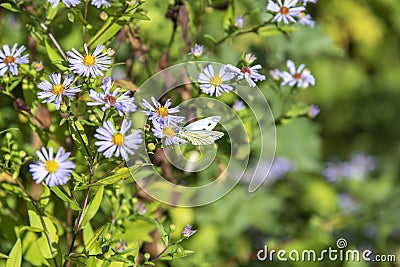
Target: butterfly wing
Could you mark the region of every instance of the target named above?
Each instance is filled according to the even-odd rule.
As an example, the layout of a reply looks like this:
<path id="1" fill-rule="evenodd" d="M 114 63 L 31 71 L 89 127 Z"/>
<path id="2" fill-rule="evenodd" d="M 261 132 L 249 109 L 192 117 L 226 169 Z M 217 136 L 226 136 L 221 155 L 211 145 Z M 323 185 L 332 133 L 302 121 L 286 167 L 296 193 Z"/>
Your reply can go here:
<path id="1" fill-rule="evenodd" d="M 183 128 L 187 131 L 210 131 L 217 125 L 221 118 L 220 116 L 212 116 L 193 122 Z"/>
<path id="2" fill-rule="evenodd" d="M 181 133 L 181 137 L 183 137 L 194 145 L 209 145 L 213 144 L 216 140 L 220 139 L 224 134 L 222 132 L 214 131 L 201 130 L 199 131 L 185 131 Z"/>

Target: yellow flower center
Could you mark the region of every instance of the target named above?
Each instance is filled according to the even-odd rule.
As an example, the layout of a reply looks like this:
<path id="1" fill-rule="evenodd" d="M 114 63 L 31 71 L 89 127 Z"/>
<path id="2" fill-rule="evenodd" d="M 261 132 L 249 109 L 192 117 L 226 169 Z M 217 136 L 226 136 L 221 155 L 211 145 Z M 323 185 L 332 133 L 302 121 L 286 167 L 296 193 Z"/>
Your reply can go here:
<path id="1" fill-rule="evenodd" d="M 15 63 L 15 58 L 12 56 L 5 56 L 4 63 L 7 65 L 13 63 Z"/>
<path id="2" fill-rule="evenodd" d="M 222 85 L 222 80 L 220 76 L 217 74 L 211 78 L 209 83 L 213 86 L 216 87 L 218 87 L 221 83 Z"/>
<path id="3" fill-rule="evenodd" d="M 301 18 L 303 18 L 304 19 L 306 15 L 305 12 L 301 12 L 300 14 Z"/>
<path id="4" fill-rule="evenodd" d="M 46 161 L 45 164 L 45 169 L 50 173 L 54 173 L 58 170 L 59 166 L 59 165 L 56 160 L 52 159 L 53 160 Z"/>
<path id="5" fill-rule="evenodd" d="M 61 84 L 57 84 L 59 85 L 54 85 L 52 91 L 53 94 L 57 95 L 61 95 L 63 94 L 65 90 L 65 86 Z"/>
<path id="6" fill-rule="evenodd" d="M 168 108 L 161 106 L 162 107 L 158 107 L 156 110 L 156 112 L 159 117 L 164 118 L 168 116 L 169 115 L 168 110 Z"/>
<path id="7" fill-rule="evenodd" d="M 176 134 L 174 130 L 172 128 L 168 127 L 164 127 L 163 129 L 163 133 L 166 137 L 170 138 L 175 136 Z"/>
<path id="8" fill-rule="evenodd" d="M 288 15 L 289 13 L 289 8 L 288 8 L 284 6 L 283 5 L 280 9 L 279 13 L 283 15 Z"/>
<path id="9" fill-rule="evenodd" d="M 89 66 L 90 67 L 94 65 L 95 64 L 96 58 L 93 56 L 89 54 L 90 55 L 86 55 L 84 56 L 82 61 L 85 66 Z"/>
<path id="10" fill-rule="evenodd" d="M 112 140 L 113 144 L 118 145 L 116 146 L 120 146 L 123 145 L 124 141 L 124 135 L 120 133 L 116 133 L 112 136 Z"/>

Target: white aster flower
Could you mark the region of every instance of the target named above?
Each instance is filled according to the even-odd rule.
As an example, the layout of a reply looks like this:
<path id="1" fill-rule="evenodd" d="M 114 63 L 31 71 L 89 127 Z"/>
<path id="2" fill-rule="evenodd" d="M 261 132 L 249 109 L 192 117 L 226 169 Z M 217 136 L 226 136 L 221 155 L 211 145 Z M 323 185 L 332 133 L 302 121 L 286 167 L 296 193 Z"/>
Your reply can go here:
<path id="1" fill-rule="evenodd" d="M 246 80 L 250 87 L 255 87 L 256 85 L 255 81 L 256 82 L 265 80 L 265 76 L 258 73 L 258 69 L 260 69 L 263 67 L 259 64 L 251 67 L 245 66 L 244 66 L 240 69 L 232 65 L 228 64 L 227 66 L 230 71 L 236 75 L 238 80 L 240 80 L 244 78 Z"/>
<path id="2" fill-rule="evenodd" d="M 271 70 L 270 69 L 269 73 L 273 80 L 277 80 L 276 81 L 280 79 L 281 77 L 281 73 L 279 69 L 276 68 Z"/>
<path id="3" fill-rule="evenodd" d="M 251 65 L 257 58 L 252 54 L 250 53 L 246 53 L 244 59 L 247 65 Z"/>
<path id="4" fill-rule="evenodd" d="M 185 118 L 181 116 L 171 115 L 172 114 L 177 113 L 180 111 L 179 107 L 170 108 L 170 107 L 172 103 L 170 99 L 167 99 L 167 100 L 163 106 L 160 102 L 159 102 L 153 97 L 151 97 L 152 105 L 146 100 L 144 99 L 142 103 L 146 110 L 143 111 L 144 114 L 150 116 L 150 118 L 149 119 L 153 121 L 153 123 L 157 122 L 166 125 L 166 124 L 175 125 L 182 122 Z"/>
<path id="5" fill-rule="evenodd" d="M 106 8 L 110 7 L 110 3 L 108 1 L 104 0 L 92 0 L 91 4 L 97 7 L 98 8 L 100 8 L 103 4 Z"/>
<path id="6" fill-rule="evenodd" d="M 93 77 L 99 76 L 103 76 L 103 71 L 107 71 L 111 63 L 110 57 L 105 53 L 101 53 L 105 46 L 99 45 L 97 46 L 92 54 L 89 52 L 86 44 L 84 44 L 85 55 L 79 53 L 76 49 L 72 49 L 73 52 L 68 51 L 67 54 L 70 65 L 71 70 L 75 73 L 82 76 L 87 77 L 91 75 Z"/>
<path id="7" fill-rule="evenodd" d="M 35 151 L 39 159 L 38 161 L 34 163 L 29 165 L 29 170 L 32 174 L 33 181 L 38 184 L 45 180 L 46 185 L 49 187 L 66 184 L 74 169 L 75 165 L 72 161 L 68 160 L 71 153 L 69 152 L 63 153 L 64 150 L 61 146 L 58 150 L 54 158 L 53 155 L 53 149 L 51 146 L 47 152 L 46 147 L 42 147 L 41 150 Z"/>
<path id="8" fill-rule="evenodd" d="M 296 6 L 298 1 L 299 0 L 284 0 L 284 2 L 282 5 L 282 0 L 277 0 L 278 4 L 273 0 L 269 0 L 266 9 L 275 13 L 278 13 L 274 16 L 273 21 L 281 22 L 282 20 L 286 25 L 290 21 L 294 23 L 296 21 L 294 17 L 298 17 L 299 13 L 305 10 L 305 6 Z"/>
<path id="9" fill-rule="evenodd" d="M 66 74 L 65 78 L 63 82 L 61 80 L 61 73 L 53 74 L 55 73 L 49 75 L 51 83 L 47 80 L 42 82 L 37 87 L 43 91 L 37 93 L 37 97 L 40 99 L 47 98 L 41 102 L 44 103 L 53 103 L 56 107 L 57 111 L 59 109 L 61 104 L 63 95 L 69 98 L 73 98 L 74 94 L 80 92 L 80 86 L 70 87 L 74 79 L 73 75 Z"/>
<path id="10" fill-rule="evenodd" d="M 143 140 L 139 129 L 127 136 L 127 132 L 131 126 L 131 121 L 124 119 L 121 126 L 120 131 L 117 131 L 111 120 L 109 120 L 103 123 L 103 127 L 99 127 L 96 131 L 97 132 L 94 136 L 99 140 L 94 144 L 99 147 L 97 152 L 103 152 L 104 158 L 111 158 L 114 153 L 116 157 L 121 157 L 126 160 L 128 160 L 128 154 L 134 155 L 134 150 L 138 149 Z"/>
<path id="11" fill-rule="evenodd" d="M 18 75 L 18 64 L 26 64 L 29 62 L 28 58 L 29 54 L 22 56 L 21 57 L 22 52 L 26 49 L 23 45 L 18 49 L 17 48 L 18 44 L 16 42 L 10 51 L 10 47 L 6 44 L 3 45 L 3 50 L 0 49 L 0 76 L 2 76 L 9 70 L 14 76 Z"/>
<path id="12" fill-rule="evenodd" d="M 180 128 L 174 125 L 167 125 L 156 122 L 155 123 L 154 121 L 152 130 L 154 134 L 154 136 L 160 139 L 164 139 L 164 142 L 166 146 L 175 145 L 173 144 L 181 145 L 187 142 L 187 141 L 183 139 L 178 136 L 179 130 Z"/>
<path id="13" fill-rule="evenodd" d="M 301 64 L 296 71 L 296 66 L 292 60 L 287 60 L 287 66 L 289 70 L 289 72 L 285 71 L 280 73 L 283 80 L 281 84 L 283 86 L 287 84 L 292 87 L 296 85 L 300 88 L 307 88 L 311 85 L 315 85 L 315 79 L 314 77 L 309 70 L 305 68 L 305 64 Z"/>
<path id="14" fill-rule="evenodd" d="M 113 107 L 117 110 L 120 116 L 123 116 L 124 114 L 136 111 L 136 106 L 134 103 L 134 97 L 130 97 L 130 92 L 128 91 L 118 96 L 120 88 L 116 88 L 112 93 L 111 89 L 113 86 L 113 80 L 110 78 L 103 78 L 103 83 L 101 87 L 103 92 L 99 93 L 92 89 L 90 91 L 89 96 L 96 102 L 88 102 L 87 105 L 90 106 L 105 105 L 102 107 L 103 113 L 107 109 Z"/>
<path id="15" fill-rule="evenodd" d="M 224 92 L 229 92 L 233 90 L 233 86 L 223 83 L 230 80 L 236 76 L 234 74 L 226 70 L 227 67 L 224 65 L 220 68 L 219 73 L 215 73 L 213 66 L 210 64 L 205 67 L 203 71 L 205 73 L 200 73 L 198 77 L 198 81 L 200 84 L 200 88 L 202 92 L 211 96 L 216 95 L 214 96 L 218 97 Z"/>
<path id="16" fill-rule="evenodd" d="M 65 5 L 67 7 L 72 7 L 70 6 L 74 7 L 80 3 L 82 1 L 78 0 L 62 0 L 62 1 Z M 52 9 L 53 7 L 53 9 L 57 7 L 60 1 L 58 0 L 49 0 L 47 2 L 49 3 L 53 3 Z"/>
<path id="17" fill-rule="evenodd" d="M 315 27 L 315 22 L 312 18 L 310 14 L 306 14 L 305 12 L 301 12 L 298 16 L 298 19 L 299 23 L 305 26 L 308 26 L 312 28 Z"/>

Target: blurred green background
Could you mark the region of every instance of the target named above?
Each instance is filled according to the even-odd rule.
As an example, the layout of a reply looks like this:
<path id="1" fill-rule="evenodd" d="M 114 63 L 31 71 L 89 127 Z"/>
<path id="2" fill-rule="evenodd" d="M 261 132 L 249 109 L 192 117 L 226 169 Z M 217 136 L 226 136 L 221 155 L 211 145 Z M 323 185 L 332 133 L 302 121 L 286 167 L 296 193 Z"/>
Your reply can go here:
<path id="1" fill-rule="evenodd" d="M 288 158 L 296 165 L 296 170 L 288 173 L 276 181 L 268 183 L 252 194 L 247 193 L 248 184 L 241 184 L 221 200 L 207 206 L 193 209 L 167 207 L 170 221 L 182 229 L 187 222 L 193 224 L 198 231 L 185 245 L 196 253 L 184 259 L 170 261 L 166 266 L 361 266 L 399 266 L 395 263 L 335 262 L 259 262 L 255 254 L 267 244 L 269 249 L 310 249 L 321 250 L 330 246 L 335 248 L 337 239 L 346 238 L 349 249 L 370 249 L 378 254 L 396 254 L 400 259 L 400 188 L 399 184 L 400 132 L 400 48 L 400 6 L 397 0 L 359 0 L 355 1 L 331 0 L 319 0 L 316 5 L 309 4 L 308 9 L 317 21 L 317 26 L 313 29 L 299 26 L 297 31 L 287 36 L 280 35 L 272 36 L 268 33 L 243 35 L 233 40 L 229 39 L 217 48 L 203 34 L 210 34 L 216 38 L 224 34 L 223 24 L 226 20 L 228 11 L 221 1 L 211 1 L 214 7 L 208 6 L 208 1 L 192 1 L 187 2 L 190 18 L 188 28 L 190 40 L 206 45 L 208 59 L 223 63 L 235 64 L 243 52 L 252 52 L 258 57 L 257 63 L 263 64 L 262 73 L 267 75 L 269 70 L 274 68 L 285 69 L 285 59 L 293 59 L 297 64 L 305 63 L 316 78 L 316 86 L 300 92 L 300 99 L 309 104 L 317 104 L 322 111 L 316 119 L 299 118 L 277 128 L 277 155 Z M 137 26 L 140 30 L 140 38 L 149 48 L 149 67 L 153 73 L 157 70 L 156 65 L 168 43 L 173 26 L 171 21 L 165 18 L 169 1 L 149 1 L 145 5 L 151 20 L 140 22 Z M 328 162 L 349 162 L 355 153 L 363 153 L 375 157 L 376 167 L 373 171 L 363 173 L 361 180 L 354 176 L 328 183 L 323 174 Z M 270 16 L 264 12 L 267 1 L 237 0 L 233 14 L 238 15 L 248 12 L 244 29 L 257 25 Z M 26 35 L 16 35 L 17 30 L 22 33 L 26 30 L 9 16 L 2 15 L 0 33 L 1 41 L 27 43 Z M 79 26 L 71 27 L 66 33 L 64 28 L 54 26 L 54 33 L 66 51 L 81 43 Z M 169 65 L 188 60 L 179 27 L 169 57 Z M 13 107 L 9 100 L 0 100 L 2 104 L 0 115 L 0 128 L 19 126 L 12 112 L 6 112 Z M 279 98 L 271 89 L 267 81 L 258 85 L 268 98 L 275 115 L 279 117 L 281 105 Z M 144 72 L 142 63 L 136 60 L 133 65 L 134 81 L 139 85 L 149 76 Z M 119 47 L 119 58 L 130 54 L 129 45 L 125 43 Z M 123 69 L 116 69 L 114 75 L 124 76 Z M 66 19 L 66 14 L 61 14 L 57 19 L 61 21 Z M 115 41 L 111 46 L 116 47 L 119 43 Z M 39 55 L 38 60 L 47 61 Z"/>

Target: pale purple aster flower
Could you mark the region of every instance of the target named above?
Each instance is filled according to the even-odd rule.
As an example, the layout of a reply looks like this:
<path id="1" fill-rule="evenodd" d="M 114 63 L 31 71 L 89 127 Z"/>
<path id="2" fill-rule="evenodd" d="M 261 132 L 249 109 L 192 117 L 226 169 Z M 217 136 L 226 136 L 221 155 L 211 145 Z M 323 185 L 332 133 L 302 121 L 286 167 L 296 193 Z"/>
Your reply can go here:
<path id="1" fill-rule="evenodd" d="M 251 65 L 257 58 L 252 54 L 250 53 L 246 53 L 244 59 L 247 65 Z"/>
<path id="2" fill-rule="evenodd" d="M 39 99 L 47 98 L 41 102 L 44 103 L 53 103 L 56 107 L 57 111 L 59 108 L 62 101 L 62 96 L 67 96 L 65 97 L 72 98 L 76 93 L 80 92 L 80 86 L 70 87 L 73 82 L 74 78 L 72 75 L 66 74 L 65 78 L 63 82 L 61 80 L 61 73 L 54 73 L 49 75 L 51 83 L 46 80 L 41 82 L 37 87 L 42 90 L 36 94 Z"/>
<path id="3" fill-rule="evenodd" d="M 32 65 L 35 71 L 39 72 L 40 71 L 44 70 L 44 66 L 42 62 L 41 61 L 37 62 L 36 61 L 32 63 Z"/>
<path id="4" fill-rule="evenodd" d="M 253 168 L 248 170 L 248 173 L 243 176 L 243 181 L 250 183 L 263 184 L 268 185 L 266 184 L 271 184 L 277 181 L 287 174 L 295 171 L 297 167 L 295 163 L 289 159 L 285 157 L 280 156 L 275 158 L 271 165 L 271 160 L 265 160 L 260 162 L 260 164 Z"/>
<path id="5" fill-rule="evenodd" d="M 191 49 L 191 53 L 190 51 L 189 55 L 192 55 L 197 58 L 201 56 L 202 56 L 203 52 L 204 46 L 196 43 Z"/>
<path id="6" fill-rule="evenodd" d="M 309 109 L 308 114 L 309 117 L 314 118 L 320 113 L 320 110 L 318 106 L 313 104 L 312 104 Z"/>
<path id="7" fill-rule="evenodd" d="M 310 26 L 308 27 L 314 28 L 315 26 L 315 22 L 312 18 L 310 14 L 306 14 L 305 12 L 301 12 L 298 16 L 298 19 L 299 23 L 305 26 Z"/>
<path id="8" fill-rule="evenodd" d="M 136 208 L 137 211 L 139 215 L 143 215 L 147 212 L 147 208 L 145 204 L 143 203 L 141 203 L 137 205 Z"/>
<path id="9" fill-rule="evenodd" d="M 287 60 L 287 67 L 289 70 L 289 72 L 285 71 L 281 73 L 281 77 L 283 80 L 281 85 L 283 86 L 287 84 L 292 87 L 296 85 L 300 88 L 307 88 L 311 85 L 315 85 L 315 79 L 314 77 L 309 70 L 305 68 L 305 64 L 301 64 L 297 69 L 293 61 L 291 60 Z"/>
<path id="10" fill-rule="evenodd" d="M 355 200 L 350 194 L 346 193 L 340 193 L 338 196 L 338 203 L 340 208 L 347 214 L 355 212 L 358 208 L 357 202 Z"/>
<path id="11" fill-rule="evenodd" d="M 256 65 L 251 67 L 244 66 L 240 69 L 232 65 L 228 64 L 227 67 L 230 71 L 236 75 L 238 80 L 240 80 L 244 78 L 246 80 L 250 87 L 255 87 L 256 85 L 255 81 L 256 82 L 265 80 L 265 76 L 258 73 L 258 70 L 262 68 L 263 67 L 259 64 Z"/>
<path id="12" fill-rule="evenodd" d="M 233 90 L 233 86 L 223 83 L 230 80 L 236 76 L 234 74 L 226 70 L 227 67 L 224 65 L 221 67 L 218 73 L 215 73 L 213 66 L 210 64 L 205 67 L 203 71 L 205 73 L 200 73 L 198 77 L 198 81 L 200 84 L 200 88 L 202 92 L 211 96 L 216 95 L 214 96 L 219 97 L 224 92 L 229 92 Z"/>
<path id="13" fill-rule="evenodd" d="M 70 63 L 70 69 L 75 73 L 82 76 L 87 77 L 91 76 L 95 78 L 97 76 L 104 76 L 103 71 L 107 71 L 111 64 L 110 57 L 105 53 L 101 53 L 105 46 L 97 45 L 97 46 L 92 54 L 89 52 L 86 44 L 84 44 L 85 55 L 81 55 L 75 48 L 71 48 L 73 52 L 67 51 L 68 60 Z"/>
<path id="14" fill-rule="evenodd" d="M 120 239 L 118 243 L 115 246 L 115 250 L 118 252 L 123 252 L 125 249 L 127 244 L 126 241 L 125 241 L 121 239 Z"/>
<path id="15" fill-rule="evenodd" d="M 272 69 L 274 70 L 270 70 L 269 73 L 273 80 L 279 80 L 281 77 L 281 73 L 279 69 Z"/>
<path id="16" fill-rule="evenodd" d="M 41 150 L 36 151 L 37 157 L 40 159 L 34 163 L 29 165 L 29 170 L 32 174 L 33 181 L 38 184 L 45 180 L 45 184 L 49 187 L 66 184 L 74 169 L 75 165 L 72 161 L 68 160 L 71 153 L 69 152 L 64 153 L 64 150 L 61 146 L 58 150 L 54 158 L 53 153 L 53 148 L 50 146 L 48 152 L 45 147 L 42 147 Z"/>
<path id="17" fill-rule="evenodd" d="M 121 88 L 117 88 L 111 93 L 111 89 L 113 86 L 113 82 L 111 78 L 103 78 L 103 84 L 101 88 L 104 92 L 99 93 L 92 89 L 90 91 L 89 96 L 96 102 L 88 102 L 87 105 L 89 106 L 104 105 L 102 108 L 103 112 L 109 108 L 114 107 L 118 112 L 121 117 L 125 114 L 136 111 L 136 106 L 134 103 L 134 97 L 130 97 L 130 92 L 128 91 L 120 95 L 119 94 Z"/>
<path id="18" fill-rule="evenodd" d="M 131 126 L 131 121 L 124 119 L 121 126 L 120 131 L 117 131 L 111 120 L 109 120 L 103 123 L 103 127 L 99 127 L 96 131 L 97 132 L 94 136 L 99 140 L 95 142 L 95 145 L 99 147 L 97 151 L 102 152 L 105 158 L 111 158 L 114 153 L 116 157 L 121 157 L 126 160 L 128 160 L 128 154 L 134 155 L 134 150 L 138 149 L 143 140 L 140 130 L 137 130 L 131 134 L 127 134 L 127 133 Z"/>
<path id="19" fill-rule="evenodd" d="M 144 98 L 142 103 L 146 110 L 142 111 L 144 114 L 150 116 L 150 118 L 148 118 L 154 122 L 152 123 L 156 122 L 160 123 L 164 125 L 175 125 L 182 122 L 185 118 L 181 116 L 171 115 L 172 114 L 177 113 L 180 111 L 179 107 L 175 107 L 171 108 L 172 103 L 170 99 L 167 99 L 164 105 L 163 105 L 159 102 L 153 97 L 151 97 L 152 105 L 146 100 Z"/>
<path id="20" fill-rule="evenodd" d="M 299 4 L 300 3 L 304 5 L 307 5 L 308 3 L 312 3 L 316 4 L 317 0 L 299 0 Z"/>
<path id="21" fill-rule="evenodd" d="M 233 109 L 238 112 L 244 109 L 245 109 L 245 105 L 243 101 L 239 100 L 235 101 L 233 105 Z"/>
<path id="22" fill-rule="evenodd" d="M 28 58 L 28 54 L 21 56 L 22 52 L 26 49 L 24 45 L 17 49 L 18 45 L 19 44 L 15 43 L 12 48 L 12 49 L 6 44 L 3 45 L 3 49 L 1 50 L 0 48 L 0 76 L 2 76 L 9 70 L 13 76 L 19 75 L 18 74 L 18 64 L 26 64 L 29 62 Z"/>
<path id="23" fill-rule="evenodd" d="M 91 4 L 97 7 L 98 8 L 100 8 L 103 4 L 106 8 L 110 7 L 110 3 L 108 1 L 104 0 L 92 0 Z"/>
<path id="24" fill-rule="evenodd" d="M 191 236 L 197 232 L 197 230 L 192 230 L 192 226 L 190 225 L 186 225 L 183 231 L 182 230 L 182 235 L 187 238 L 191 237 Z"/>
<path id="25" fill-rule="evenodd" d="M 299 13 L 305 10 L 305 6 L 296 6 L 298 1 L 299 0 L 284 0 L 284 2 L 282 5 L 282 0 L 277 0 L 278 4 L 273 0 L 269 0 L 266 9 L 273 12 L 278 14 L 274 15 L 273 21 L 281 22 L 282 21 L 286 24 L 290 22 L 296 22 L 295 18 L 293 17 L 297 17 Z"/>
<path id="26" fill-rule="evenodd" d="M 160 123 L 156 121 L 153 121 L 153 126 L 152 130 L 154 134 L 154 136 L 160 139 L 163 139 L 166 146 L 175 145 L 173 144 L 179 145 L 183 145 L 181 144 L 188 142 L 178 136 L 180 128 L 174 125 L 167 125 Z"/>
<path id="27" fill-rule="evenodd" d="M 80 3 L 82 1 L 78 0 L 62 0 L 62 1 L 66 7 L 74 7 Z M 60 1 L 58 0 L 50 0 L 46 1 L 49 3 L 53 3 L 52 7 L 53 9 L 57 7 Z"/>
<path id="28" fill-rule="evenodd" d="M 364 179 L 367 174 L 371 171 L 375 169 L 377 164 L 375 158 L 371 156 L 368 156 L 362 153 L 352 155 L 350 161 L 344 162 L 332 163 L 328 163 L 323 172 L 325 179 L 329 182 L 334 182 L 343 179 L 351 179 L 360 180 Z"/>
<path id="29" fill-rule="evenodd" d="M 234 26 L 238 28 L 242 28 L 245 22 L 245 20 L 243 16 L 241 15 L 235 17 Z"/>

